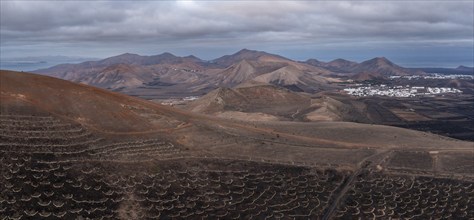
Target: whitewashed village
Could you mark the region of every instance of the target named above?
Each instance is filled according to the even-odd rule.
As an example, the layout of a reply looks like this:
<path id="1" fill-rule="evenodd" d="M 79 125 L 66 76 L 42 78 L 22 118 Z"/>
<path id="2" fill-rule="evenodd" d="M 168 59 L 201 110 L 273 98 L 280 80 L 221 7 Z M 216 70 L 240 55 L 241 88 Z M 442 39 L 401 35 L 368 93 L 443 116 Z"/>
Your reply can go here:
<path id="1" fill-rule="evenodd" d="M 344 91 L 351 95 L 360 97 L 375 96 L 401 97 L 431 96 L 437 95 L 463 93 L 458 89 L 453 88 L 441 87 L 423 87 L 417 86 L 419 87 L 414 86 L 412 87 L 408 85 L 404 87 L 405 86 L 396 86 L 390 87 L 386 85 L 382 84 L 383 85 L 362 85 L 358 87 L 344 89 Z"/>
<path id="2" fill-rule="evenodd" d="M 399 85 L 395 86 L 391 86 L 383 84 L 378 85 L 364 84 L 357 84 L 352 87 L 343 89 L 348 94 L 353 96 L 362 97 L 375 96 L 398 97 L 402 98 L 409 97 L 429 96 L 433 96 L 449 94 L 460 94 L 463 92 L 460 90 L 455 88 L 443 87 L 436 87 L 414 86 L 407 85 L 403 86 Z M 392 76 L 389 77 L 390 80 L 403 79 L 413 80 L 422 79 L 436 79 L 440 80 L 447 79 L 474 79 L 474 76 L 470 75 L 444 75 L 433 73 L 435 74 L 423 75 Z"/>

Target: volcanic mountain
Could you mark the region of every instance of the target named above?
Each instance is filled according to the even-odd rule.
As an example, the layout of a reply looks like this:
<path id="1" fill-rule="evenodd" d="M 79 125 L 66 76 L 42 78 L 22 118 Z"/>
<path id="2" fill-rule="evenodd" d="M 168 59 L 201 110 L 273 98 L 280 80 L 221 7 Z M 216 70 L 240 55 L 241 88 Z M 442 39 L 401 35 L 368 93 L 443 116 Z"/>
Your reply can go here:
<path id="1" fill-rule="evenodd" d="M 321 67 L 329 70 L 334 72 L 343 73 L 350 72 L 351 69 L 355 68 L 358 64 L 358 63 L 351 61 L 350 61 L 343 59 L 336 59 L 332 61 L 326 63 L 326 62 L 319 61 L 315 59 L 310 59 L 304 62 L 306 63 L 315 66 Z"/>
<path id="2" fill-rule="evenodd" d="M 305 80 L 307 85 L 303 85 L 305 91 L 316 91 L 328 81 L 321 76 L 332 73 L 325 69 L 294 61 L 280 56 L 258 51 L 244 49 L 234 54 L 224 56 L 208 62 L 192 56 L 178 57 L 168 53 L 152 56 L 142 56 L 128 53 L 98 61 L 85 62 L 80 64 L 64 64 L 34 72 L 108 89 L 117 90 L 127 94 L 140 95 L 150 95 L 151 91 L 158 93 L 169 93 L 200 94 L 219 87 L 232 87 L 247 81 L 252 80 L 262 75 L 272 73 L 278 74 L 282 72 L 289 76 L 271 76 L 267 82 L 287 86 L 294 86 L 300 90 L 297 86 Z M 269 77 L 264 77 L 257 80 L 263 81 Z M 290 76 L 293 80 L 287 80 Z"/>
<path id="3" fill-rule="evenodd" d="M 217 85 L 222 86 L 232 87 L 250 80 L 259 81 L 279 85 L 292 85 L 297 86 L 300 82 L 309 78 L 322 78 L 318 75 L 326 75 L 331 72 L 324 69 L 301 63 L 276 55 L 260 51 L 255 51 L 244 49 L 232 55 L 227 55 L 210 62 L 222 66 L 226 66 L 225 70 L 210 76 L 211 80 Z M 261 76 L 266 74 L 273 75 L 281 72 L 284 72 L 288 75 L 292 75 L 292 76 L 278 77 Z M 311 81 L 318 81 L 320 84 L 322 81 L 312 79 L 307 82 L 315 86 L 317 86 Z M 292 77 L 294 80 L 285 80 L 282 78 L 287 78 Z M 271 78 L 271 80 L 265 80 Z"/>
<path id="4" fill-rule="evenodd" d="M 223 67 L 227 67 L 231 65 L 239 62 L 244 60 L 251 61 L 270 61 L 282 63 L 289 62 L 295 62 L 287 58 L 281 56 L 268 53 L 261 51 L 250 50 L 246 49 L 243 49 L 231 55 L 225 55 L 219 58 L 213 60 L 210 62 L 219 65 Z"/>
<path id="5" fill-rule="evenodd" d="M 149 95 L 160 95 L 182 91 L 185 93 L 191 93 L 205 91 L 208 86 L 204 72 L 212 72 L 213 70 L 206 66 L 207 63 L 193 56 L 182 57 L 178 57 L 168 53 L 152 56 L 142 56 L 135 54 L 124 54 L 97 61 L 91 61 L 78 64 L 64 64 L 45 69 L 35 71 L 35 72 L 75 82 L 78 82 L 99 87 L 123 92 L 123 93 L 145 97 Z"/>
<path id="6" fill-rule="evenodd" d="M 92 85 L 103 88 L 116 89 L 127 87 L 133 87 L 140 86 L 147 82 L 152 81 L 154 77 L 154 73 L 143 74 L 144 69 L 138 67 L 134 65 L 126 64 L 112 64 L 101 70 L 93 77 L 88 77 L 82 78 L 79 82 L 85 84 Z"/>
<path id="7" fill-rule="evenodd" d="M 258 76 L 261 70 L 257 69 L 256 63 L 244 59 L 237 63 L 233 64 L 221 71 L 215 74 L 212 78 L 215 85 L 219 85 L 223 86 L 223 85 L 231 87 L 252 79 Z"/>
<path id="8" fill-rule="evenodd" d="M 469 67 L 461 65 L 455 68 L 438 68 L 432 67 L 426 68 L 410 68 L 414 71 L 422 71 L 428 73 L 447 74 L 455 74 L 470 75 L 474 75 L 474 67 Z"/>
<path id="9" fill-rule="evenodd" d="M 385 77 L 393 75 L 398 75 L 398 76 L 414 74 L 423 74 L 423 71 L 404 68 L 395 64 L 386 58 L 384 57 L 378 57 L 359 63 L 358 63 L 342 59 L 337 59 L 327 63 L 312 59 L 307 60 L 305 63 L 316 66 L 328 69 L 328 70 L 344 75 L 355 75 L 359 74 L 359 76 L 355 76 L 356 80 L 358 78 L 368 77 L 371 78 L 380 76 Z"/>
<path id="10" fill-rule="evenodd" d="M 413 71 L 409 69 L 401 67 L 388 60 L 387 58 L 383 57 L 378 57 L 373 59 L 365 61 L 359 64 L 353 68 L 351 68 L 351 71 L 356 73 L 367 72 L 371 73 L 380 74 L 384 76 L 401 75 L 407 75 L 417 73 L 421 73 L 423 72 L 419 72 Z"/>
<path id="11" fill-rule="evenodd" d="M 361 63 L 357 63 L 342 59 L 337 59 L 327 63 L 312 59 L 305 62 L 297 62 L 281 56 L 259 51 L 244 49 L 232 55 L 226 55 L 210 61 L 204 61 L 193 56 L 181 57 L 168 53 L 152 56 L 143 56 L 128 53 L 97 61 L 91 61 L 78 64 L 65 64 L 36 71 L 36 72 L 72 81 L 118 91 L 123 93 L 152 99 L 156 96 L 161 97 L 199 95 L 204 94 L 219 87 L 233 87 L 248 81 L 256 81 L 280 86 L 294 91 L 314 93 L 325 90 L 331 90 L 334 86 L 330 83 L 339 81 L 330 76 L 348 76 L 356 80 L 366 80 L 386 77 L 392 75 L 398 75 L 417 74 L 422 72 L 401 67 L 382 57 L 372 59 Z"/>

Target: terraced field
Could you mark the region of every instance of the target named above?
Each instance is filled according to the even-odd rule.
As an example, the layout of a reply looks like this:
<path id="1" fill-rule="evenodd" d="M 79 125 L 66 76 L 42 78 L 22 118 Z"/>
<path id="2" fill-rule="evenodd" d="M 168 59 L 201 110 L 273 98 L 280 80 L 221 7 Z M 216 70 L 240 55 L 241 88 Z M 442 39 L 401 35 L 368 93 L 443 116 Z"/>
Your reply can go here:
<path id="1" fill-rule="evenodd" d="M 79 158 L 93 160 L 102 159 L 107 160 L 121 159 L 132 160 L 140 157 L 141 159 L 171 156 L 179 153 L 180 149 L 174 146 L 172 143 L 158 139 L 153 139 L 113 142 L 111 142 L 95 135 L 78 124 L 68 122 L 49 116 L 29 116 L 7 115 L 0 115 L 0 151 L 5 152 L 49 154 L 62 159 L 75 159 Z"/>
<path id="2" fill-rule="evenodd" d="M 2 114 L 0 118 L 0 186 L 0 219 L 296 219 L 325 219 L 414 218 L 444 218 L 467 219 L 474 217 L 474 185 L 471 181 L 427 177 L 397 176 L 374 172 L 364 166 L 356 171 L 319 168 L 315 165 L 298 166 L 267 161 L 251 161 L 222 158 L 210 155 L 186 155 L 181 147 L 160 138 L 114 141 L 93 133 L 78 124 L 48 115 L 36 116 Z M 404 156 L 399 153 L 395 157 Z"/>
<path id="3" fill-rule="evenodd" d="M 25 218 L 50 218 L 75 219 L 79 217 L 95 219 L 118 219 L 211 218 L 232 219 L 277 218 L 320 217 L 330 201 L 332 195 L 344 180 L 344 176 L 336 172 L 324 171 L 311 171 L 307 169 L 282 167 L 278 168 L 261 166 L 241 170 L 167 169 L 151 172 L 122 173 L 118 171 L 111 173 L 110 167 L 95 163 L 59 162 L 45 154 L 41 159 L 38 155 L 25 153 L 2 153 L 0 159 L 2 166 L 0 182 L 5 186 L 0 195 L 0 217 L 3 219 L 7 217 L 18 219 Z"/>
<path id="4" fill-rule="evenodd" d="M 261 164 L 248 162 L 239 162 L 238 168 L 226 169 L 227 166 L 215 165 L 219 169 L 213 168 L 180 166 L 178 161 L 171 159 L 180 154 L 180 150 L 171 143 L 157 139 L 128 141 L 112 143 L 91 133 L 79 125 L 70 123 L 50 116 L 29 116 L 1 115 L 0 152 L 0 184 L 4 186 L 0 192 L 0 219 L 74 219 L 78 218 L 101 219 L 146 219 L 191 218 L 251 219 L 258 218 L 313 218 L 321 216 L 347 175 L 333 170 L 320 170 L 290 166 Z M 136 165 L 137 161 L 144 158 L 169 159 L 161 163 L 136 171 L 129 167 L 122 169 L 129 162 Z"/>
<path id="5" fill-rule="evenodd" d="M 347 193 L 345 200 L 335 214 L 335 218 L 350 219 L 371 219 L 375 218 L 380 219 L 471 219 L 474 215 L 474 183 L 467 181 L 460 181 L 448 179 L 425 177 L 390 176 L 375 174 L 366 174 L 359 177 L 355 184 Z"/>

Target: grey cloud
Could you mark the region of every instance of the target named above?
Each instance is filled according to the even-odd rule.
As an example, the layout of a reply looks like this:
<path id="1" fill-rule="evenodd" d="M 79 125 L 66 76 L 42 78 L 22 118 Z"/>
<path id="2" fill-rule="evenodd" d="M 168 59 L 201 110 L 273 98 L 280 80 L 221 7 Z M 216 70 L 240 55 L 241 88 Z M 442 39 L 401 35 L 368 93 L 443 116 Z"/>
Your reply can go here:
<path id="1" fill-rule="evenodd" d="M 125 18 L 122 13 L 114 10 L 106 10 L 108 5 L 98 2 L 94 2 L 90 8 L 88 3 L 81 2 L 41 1 L 3 1 L 1 4 L 1 21 L 2 29 L 5 29 L 19 31 L 37 31 L 54 29 L 59 27 L 66 26 L 100 25 L 101 23 L 112 22 L 120 22 Z"/>
<path id="2" fill-rule="evenodd" d="M 280 36 L 305 36 L 310 40 L 317 38 L 325 39 L 346 37 L 377 37 L 396 38 L 400 40 L 420 37 L 439 38 L 471 38 L 473 2 L 440 2 L 432 3 L 427 1 L 411 3 L 407 2 L 301 2 L 297 1 L 257 2 L 236 1 L 224 2 L 140 2 L 136 3 L 124 2 L 46 2 L 23 2 L 9 1 L 2 3 L 2 33 L 7 38 L 2 41 L 27 39 L 32 40 L 32 34 L 39 40 L 82 40 L 101 41 L 149 38 L 166 40 L 175 39 L 191 39 L 211 37 L 234 38 L 251 35 L 264 36 L 269 40 L 285 40 Z"/>
<path id="3" fill-rule="evenodd" d="M 366 44 L 372 42 L 392 44 L 429 45 L 438 45 L 454 44 L 472 48 L 474 17 L 474 2 L 468 1 L 288 1 L 128 1 L 1 1 L 0 43 L 4 48 L 24 45 L 69 45 L 94 44 L 106 48 L 125 44 L 138 47 L 148 44 L 185 47 L 227 47 L 231 44 L 237 47 L 246 47 L 246 45 L 261 45 L 267 47 L 284 47 L 302 45 Z"/>

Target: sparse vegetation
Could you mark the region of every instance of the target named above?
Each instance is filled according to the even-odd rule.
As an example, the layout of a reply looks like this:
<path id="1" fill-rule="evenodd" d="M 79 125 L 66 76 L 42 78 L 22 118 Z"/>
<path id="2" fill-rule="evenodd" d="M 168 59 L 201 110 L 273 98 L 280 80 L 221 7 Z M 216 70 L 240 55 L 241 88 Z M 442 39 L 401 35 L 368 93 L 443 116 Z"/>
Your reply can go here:
<path id="1" fill-rule="evenodd" d="M 80 99 L 88 104 L 70 102 L 71 106 L 62 106 L 68 113 L 43 110 L 49 106 L 58 106 L 47 99 L 36 105 L 27 98 L 36 97 L 36 92 L 10 92 L 18 87 L 9 84 L 9 91 L 3 86 L 6 80 L 2 80 L 2 101 L 0 108 L 0 219 L 202 219 L 285 219 L 410 218 L 468 218 L 472 216 L 474 191 L 472 172 L 468 172 L 472 161 L 465 153 L 473 151 L 470 142 L 456 141 L 407 130 L 382 126 L 329 122 L 310 125 L 306 123 L 258 122 L 246 124 L 236 120 L 232 121 L 194 115 L 130 98 L 123 101 L 122 96 L 92 89 L 95 100 L 110 100 L 104 104 L 109 110 L 118 108 L 121 112 L 109 117 L 108 112 L 82 111 L 77 109 L 91 109 L 90 96 L 86 96 L 83 87 L 75 87 L 82 95 Z M 403 145 L 418 142 L 417 150 Z M 116 130 L 108 130 L 116 125 L 124 126 Z M 377 132 L 377 138 L 367 135 Z M 446 153 L 447 146 L 454 151 Z"/>
<path id="2" fill-rule="evenodd" d="M 359 177 L 351 190 L 347 193 L 345 201 L 340 206 L 335 217 L 343 219 L 370 219 L 375 218 L 390 219 L 468 219 L 474 215 L 474 186 L 472 182 L 428 177 L 390 176 L 375 174 L 367 174 Z"/>

